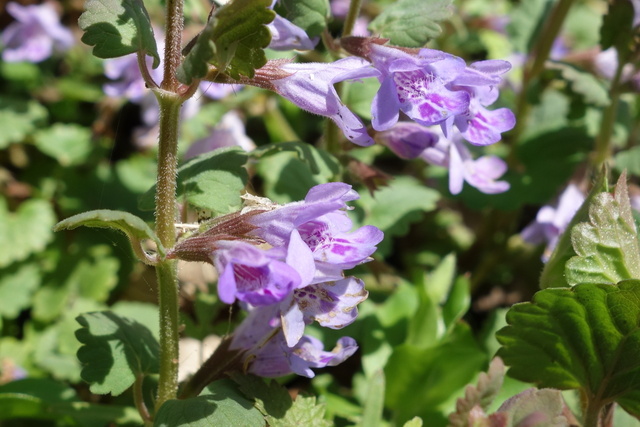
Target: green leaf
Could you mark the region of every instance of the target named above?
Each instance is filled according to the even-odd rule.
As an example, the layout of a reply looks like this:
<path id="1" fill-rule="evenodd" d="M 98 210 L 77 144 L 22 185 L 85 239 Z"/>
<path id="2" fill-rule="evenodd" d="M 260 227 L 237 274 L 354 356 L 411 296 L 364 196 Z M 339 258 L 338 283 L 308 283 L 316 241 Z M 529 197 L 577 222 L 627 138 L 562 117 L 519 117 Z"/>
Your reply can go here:
<path id="1" fill-rule="evenodd" d="M 552 287 L 565 287 L 569 286 L 565 272 L 567 262 L 577 254 L 572 246 L 571 233 L 576 224 L 588 220 L 589 208 L 594 198 L 599 194 L 607 189 L 607 175 L 605 170 L 603 169 L 585 201 L 576 213 L 560 238 L 550 258 L 544 267 L 540 279 L 540 286 L 542 289 Z"/>
<path id="2" fill-rule="evenodd" d="M 438 22 L 448 18 L 452 15 L 451 0 L 400 0 L 388 6 L 370 23 L 369 28 L 383 37 L 390 39 L 391 44 L 406 47 L 423 47 L 429 40 L 438 36 L 442 32 Z"/>
<path id="3" fill-rule="evenodd" d="M 360 425 L 364 427 L 374 427 L 382 425 L 384 405 L 385 387 L 385 381 L 384 372 L 381 370 L 373 374 L 368 380 L 367 394 L 364 402 L 362 418 Z"/>
<path id="4" fill-rule="evenodd" d="M 478 346 L 468 326 L 464 325 L 458 325 L 449 339 L 434 347 L 424 349 L 405 344 L 395 348 L 385 368 L 385 376 L 387 380 L 386 399 L 386 406 L 395 410 L 398 423 L 407 420 L 416 415 L 429 419 L 429 411 L 446 401 L 454 393 L 472 380 L 479 370 L 483 369 L 486 362 L 486 355 Z"/>
<path id="5" fill-rule="evenodd" d="M 583 97 L 585 103 L 600 107 L 606 107 L 610 103 L 608 91 L 601 80 L 597 79 L 594 75 L 571 64 L 556 62 L 552 62 L 547 65 L 547 69 L 556 70 L 560 74 L 561 78 L 569 84 L 571 91 Z"/>
<path id="6" fill-rule="evenodd" d="M 292 406 L 287 412 L 285 419 L 274 425 L 280 427 L 308 426 L 309 427 L 331 427 L 333 424 L 329 421 L 325 419 L 325 405 L 322 403 L 317 403 L 316 396 L 306 396 L 299 394 L 293 402 Z"/>
<path id="7" fill-rule="evenodd" d="M 629 174 L 633 175 L 640 176 L 640 147 L 634 147 L 620 152 L 615 155 L 615 160 L 614 165 L 615 169 L 621 172 L 626 169 Z"/>
<path id="8" fill-rule="evenodd" d="M 112 312 L 107 311 L 83 314 L 76 319 L 83 327 L 77 330 L 76 337 L 83 345 L 78 351 L 78 358 L 84 366 L 81 373 L 82 378 L 90 384 L 90 389 L 93 393 L 119 395 L 133 384 L 137 376 L 157 373 L 159 369 L 158 355 L 160 350 L 158 343 L 149 330 L 138 322 L 122 317 L 117 316 Z"/>
<path id="9" fill-rule="evenodd" d="M 637 231 L 631 209 L 626 183 L 626 174 L 622 174 L 616 187 L 615 197 L 608 193 L 600 193 L 594 198 L 589 210 L 590 223 L 581 223 L 574 227 L 571 233 L 573 246 L 577 255 L 569 260 L 566 265 L 566 272 L 567 282 L 571 285 L 582 283 L 616 283 L 625 279 L 640 278 L 640 249 L 637 237 Z"/>
<path id="10" fill-rule="evenodd" d="M 41 274 L 39 266 L 35 263 L 24 263 L 22 264 L 14 264 L 7 268 L 0 271 L 0 301 L 11 301 L 11 304 L 0 304 L 0 316 L 10 319 L 17 318 L 21 311 L 28 308 L 31 304 L 31 297 L 41 283 Z"/>
<path id="11" fill-rule="evenodd" d="M 252 402 L 241 395 L 232 381 L 227 379 L 213 382 L 198 397 L 182 400 L 169 400 L 162 405 L 154 417 L 154 427 L 207 427 L 211 426 L 228 427 L 242 426 L 247 427 L 262 427 L 266 425 L 265 421 L 261 413 L 253 406 Z"/>
<path id="12" fill-rule="evenodd" d="M 63 315 L 68 315 L 69 311 L 75 307 L 79 301 L 105 302 L 108 298 L 112 289 L 117 285 L 120 261 L 112 256 L 112 248 L 107 245 L 94 244 L 88 247 L 79 245 L 70 246 L 63 259 L 57 262 L 53 271 L 43 277 L 43 283 L 34 296 L 32 314 L 35 319 L 44 322 L 50 322 Z M 93 311 L 102 307 L 88 307 L 85 311 Z"/>
<path id="13" fill-rule="evenodd" d="M 231 379 L 238 384 L 239 390 L 249 399 L 253 400 L 256 408 L 264 415 L 268 425 L 274 427 L 282 425 L 286 420 L 287 411 L 291 408 L 293 403 L 288 391 L 275 381 L 265 379 L 252 375 L 233 374 Z"/>
<path id="14" fill-rule="evenodd" d="M 0 198 L 0 247 L 11 249 L 0 251 L 0 268 L 6 267 L 14 262 L 23 260 L 33 253 L 42 251 L 53 238 L 51 230 L 55 222 L 55 215 L 52 208 L 47 201 L 35 199 L 27 200 L 18 207 L 17 211 L 12 213 L 8 212 L 5 198 Z"/>
<path id="15" fill-rule="evenodd" d="M 91 135 L 90 129 L 79 125 L 58 123 L 51 127 L 37 132 L 34 136 L 34 140 L 36 145 L 40 151 L 56 159 L 63 166 L 70 166 L 79 164 L 85 161 L 92 150 Z"/>
<path id="16" fill-rule="evenodd" d="M 304 143 L 293 142 L 275 144 L 261 149 L 255 154 L 260 160 L 256 168 L 264 181 L 264 190 L 267 197 L 280 203 L 285 203 L 303 199 L 312 186 L 330 181 L 340 172 L 340 164 L 337 159 L 326 151 Z"/>
<path id="17" fill-rule="evenodd" d="M 0 126 L 3 130 L 0 134 L 0 149 L 4 149 L 12 143 L 17 143 L 21 142 L 38 127 L 42 126 L 48 115 L 47 109 L 38 102 L 33 100 L 29 101 L 3 96 L 0 100 Z"/>
<path id="18" fill-rule="evenodd" d="M 0 420 L 20 419 L 43 420 L 58 420 L 61 425 L 71 425 L 92 426 L 113 423 L 117 425 L 126 425 L 130 423 L 141 423 L 140 418 L 134 408 L 111 405 L 98 405 L 81 402 L 78 398 L 74 389 L 67 385 L 43 378 L 29 378 L 15 381 L 0 386 Z"/>
<path id="19" fill-rule="evenodd" d="M 439 192 L 427 187 L 414 178 L 407 176 L 399 176 L 385 187 L 371 195 L 361 191 L 361 197 L 355 204 L 363 210 L 363 219 L 359 222 L 379 227 L 385 234 L 385 238 L 379 247 L 378 253 L 385 254 L 390 250 L 392 242 L 391 236 L 404 236 L 409 230 L 409 225 L 422 219 L 424 213 L 434 210 L 439 197 Z"/>
<path id="20" fill-rule="evenodd" d="M 153 56 L 153 68 L 159 67 L 160 62 L 153 30 L 149 16 L 141 0 L 88 0 L 85 6 L 85 11 L 80 17 L 78 22 L 81 29 L 85 32 L 81 40 L 88 45 L 93 46 L 93 54 L 100 58 L 114 58 L 137 52 L 142 52 L 146 55 Z"/>
<path id="21" fill-rule="evenodd" d="M 191 159 L 178 169 L 177 195 L 178 199 L 185 198 L 187 202 L 196 207 L 212 211 L 215 216 L 234 212 L 240 210 L 242 203 L 240 196 L 249 176 L 244 166 L 248 158 L 247 154 L 239 147 L 227 147 Z M 140 209 L 153 210 L 155 195 L 155 185 L 140 199 Z"/>
<path id="22" fill-rule="evenodd" d="M 325 30 L 330 9 L 328 0 L 282 0 L 279 5 L 279 9 L 286 11 L 284 15 L 288 20 L 304 30 L 311 37 L 318 36 Z"/>
<path id="23" fill-rule="evenodd" d="M 215 65 L 218 71 L 228 74 L 237 80 L 242 75 L 252 78 L 255 74 L 255 70 L 265 65 L 267 60 L 263 50 L 270 44 L 271 34 L 266 26 L 274 19 L 275 13 L 269 9 L 271 0 L 233 0 L 220 8 L 208 22 L 178 70 L 177 75 L 179 80 L 188 85 L 195 79 L 200 79 L 206 76 L 209 68 L 208 63 Z"/>
<path id="24" fill-rule="evenodd" d="M 69 230 L 82 226 L 97 228 L 106 228 L 118 230 L 127 235 L 136 253 L 141 253 L 140 241 L 146 239 L 151 239 L 156 243 L 159 253 L 163 256 L 165 252 L 162 244 L 159 239 L 147 224 L 140 218 L 127 212 L 102 209 L 86 212 L 75 215 L 60 222 L 54 227 L 54 231 Z"/>
<path id="25" fill-rule="evenodd" d="M 540 387 L 548 387 L 562 389 L 581 389 L 584 396 L 594 400 L 595 405 L 615 401 L 635 416 L 640 416 L 640 361 L 637 357 L 640 345 L 640 280 L 627 280 L 616 285 L 604 284 L 580 284 L 572 288 L 556 288 L 543 290 L 535 294 L 531 303 L 515 304 L 507 314 L 508 326 L 497 332 L 497 337 L 502 346 L 498 353 L 510 367 L 509 375 L 519 380 L 536 383 Z"/>
<path id="26" fill-rule="evenodd" d="M 600 41 L 601 49 L 605 50 L 611 47 L 615 47 L 618 53 L 620 61 L 626 62 L 630 51 L 629 46 L 630 46 L 634 35 L 633 28 L 633 22 L 635 14 L 633 5 L 631 1 L 623 0 L 609 2 L 608 10 L 603 19 L 602 25 L 600 29 Z"/>

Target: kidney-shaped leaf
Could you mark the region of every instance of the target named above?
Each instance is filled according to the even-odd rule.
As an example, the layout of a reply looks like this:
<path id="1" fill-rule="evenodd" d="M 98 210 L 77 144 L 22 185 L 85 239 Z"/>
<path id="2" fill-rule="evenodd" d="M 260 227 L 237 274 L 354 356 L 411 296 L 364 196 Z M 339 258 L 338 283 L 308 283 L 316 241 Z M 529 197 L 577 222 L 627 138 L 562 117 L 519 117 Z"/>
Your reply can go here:
<path id="1" fill-rule="evenodd" d="M 563 389 L 581 389 L 589 399 L 599 399 L 592 404 L 599 405 L 615 401 L 635 416 L 640 415 L 640 311 L 640 280 L 627 280 L 616 285 L 608 284 L 581 284 L 571 288 L 553 288 L 543 290 L 534 295 L 532 303 L 515 304 L 507 314 L 507 326 L 496 333 L 502 347 L 497 354 L 510 366 L 509 375 L 520 380 L 535 383 L 539 386 Z"/>
<path id="2" fill-rule="evenodd" d="M 83 326 L 76 331 L 76 338 L 84 345 L 78 350 L 77 357 L 83 365 L 81 377 L 91 384 L 90 388 L 93 393 L 119 395 L 132 385 L 138 375 L 153 374 L 159 371 L 158 355 L 159 351 L 159 344 L 149 329 L 137 322 L 108 311 L 83 314 L 76 319 Z"/>

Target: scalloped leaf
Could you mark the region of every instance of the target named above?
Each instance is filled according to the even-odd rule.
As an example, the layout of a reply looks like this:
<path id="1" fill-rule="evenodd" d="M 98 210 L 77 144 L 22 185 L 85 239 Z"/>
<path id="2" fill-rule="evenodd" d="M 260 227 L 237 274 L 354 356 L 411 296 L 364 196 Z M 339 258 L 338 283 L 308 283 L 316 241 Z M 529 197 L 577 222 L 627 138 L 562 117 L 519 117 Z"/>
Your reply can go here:
<path id="1" fill-rule="evenodd" d="M 364 218 L 361 223 L 374 225 L 382 230 L 387 238 L 379 245 L 378 253 L 385 254 L 391 249 L 392 240 L 390 236 L 402 236 L 408 232 L 410 224 L 420 220 L 425 212 L 433 211 L 440 196 L 437 191 L 426 187 L 415 178 L 407 176 L 398 176 L 385 187 L 376 192 L 374 196 L 361 191 L 361 197 L 355 204 L 364 210 Z"/>
<path id="2" fill-rule="evenodd" d="M 541 387 L 564 389 L 581 389 L 582 395 L 592 400 L 589 404 L 594 407 L 615 401 L 633 415 L 640 416 L 640 360 L 637 356 L 640 351 L 640 280 L 627 280 L 616 285 L 606 284 L 581 284 L 571 288 L 551 288 L 540 291 L 534 295 L 532 302 L 517 304 L 510 309 L 506 318 L 508 325 L 497 333 L 497 339 L 502 345 L 498 354 L 510 368 L 509 375 L 521 381 L 532 382 Z"/>
<path id="3" fill-rule="evenodd" d="M 34 199 L 28 200 L 21 204 L 15 212 L 8 212 L 6 198 L 0 198 L 0 247 L 6 248 L 0 252 L 0 268 L 6 267 L 15 262 L 24 260 L 32 254 L 43 250 L 54 238 L 51 228 L 55 223 L 56 218 L 50 203 L 44 200 Z"/>
<path id="4" fill-rule="evenodd" d="M 158 343 L 149 329 L 136 321 L 121 316 L 109 311 L 83 314 L 76 319 L 82 327 L 76 331 L 76 337 L 83 345 L 78 351 L 77 355 L 83 366 L 81 377 L 90 384 L 90 389 L 93 393 L 119 395 L 130 387 L 134 382 L 137 376 L 158 373 L 159 369 L 158 355 L 160 350 Z"/>
<path id="5" fill-rule="evenodd" d="M 93 54 L 100 58 L 114 58 L 137 52 L 142 52 L 146 55 L 153 57 L 153 69 L 160 65 L 160 58 L 157 51 L 157 46 L 149 16 L 141 0 L 88 0 L 85 6 L 85 11 L 80 17 L 78 22 L 81 29 L 85 32 L 82 37 L 82 41 L 88 45 L 93 46 Z"/>
<path id="6" fill-rule="evenodd" d="M 540 287 L 543 289 L 551 287 L 565 287 L 569 286 L 565 272 L 567 262 L 576 255 L 571 240 L 571 231 L 575 225 L 588 219 L 589 207 L 595 197 L 603 191 L 607 191 L 608 187 L 606 176 L 606 171 L 602 170 L 596 182 L 583 203 L 572 219 L 565 231 L 561 236 L 549 260 L 544 267 L 540 279 Z"/>
<path id="7" fill-rule="evenodd" d="M 267 422 L 270 426 L 276 426 L 285 419 L 287 411 L 292 407 L 293 402 L 287 390 L 275 381 L 258 377 L 253 375 L 244 375 L 237 373 L 232 375 L 233 381 L 237 383 L 240 391 L 248 398 L 254 400 L 255 407 L 264 415 Z"/>
<path id="8" fill-rule="evenodd" d="M 202 32 L 198 36 L 183 62 L 178 69 L 177 76 L 180 81 L 188 85 L 195 79 L 200 79 L 206 76 L 209 68 L 208 63 L 215 65 L 218 71 L 225 73 L 237 79 L 242 75 L 252 78 L 255 74 L 255 70 L 265 65 L 267 60 L 263 49 L 267 47 L 271 40 L 271 33 L 266 26 L 274 19 L 275 13 L 268 8 L 271 4 L 271 0 L 233 0 L 222 7 L 210 18 Z"/>
<path id="9" fill-rule="evenodd" d="M 140 245 L 140 241 L 144 239 L 151 239 L 156 243 L 158 252 L 164 257 L 165 252 L 164 248 L 160 240 L 147 224 L 140 218 L 127 212 L 121 211 L 103 209 L 99 210 L 90 211 L 75 215 L 64 220 L 55 225 L 54 231 L 69 230 L 82 226 L 97 228 L 106 228 L 118 230 L 127 235 L 136 253 L 140 253 L 137 249 Z"/>
<path id="10" fill-rule="evenodd" d="M 630 48 L 634 36 L 633 25 L 635 13 L 632 1 L 615 1 L 609 3 L 608 12 L 604 15 L 600 32 L 600 42 L 602 50 L 615 47 L 619 56 L 619 60 L 626 62 L 630 52 Z"/>
<path id="11" fill-rule="evenodd" d="M 573 228 L 571 234 L 573 246 L 577 256 L 573 257 L 567 262 L 565 275 L 569 284 L 574 285 L 580 283 L 616 283 L 624 279 L 640 278 L 640 248 L 637 237 L 637 231 L 631 209 L 626 182 L 626 176 L 624 172 L 618 181 L 614 196 L 609 193 L 600 193 L 594 198 L 589 210 L 589 223 L 582 223 Z"/>
<path id="12" fill-rule="evenodd" d="M 198 208 L 210 210 L 215 216 L 234 212 L 240 210 L 242 206 L 240 195 L 248 180 L 248 173 L 244 167 L 249 156 L 239 147 L 226 147 L 192 158 L 178 169 L 177 194 L 178 199 L 185 198 L 188 203 Z M 139 208 L 145 210 L 152 210 L 154 206 L 156 189 L 155 185 L 140 198 Z"/>
<path id="13" fill-rule="evenodd" d="M 400 0 L 388 6 L 370 23 L 369 28 L 374 32 L 385 38 L 390 38 L 390 44 L 407 47 L 423 47 L 429 40 L 438 36 L 442 32 L 438 22 L 449 18 L 452 13 L 451 0 Z"/>
<path id="14" fill-rule="evenodd" d="M 330 9 L 328 0 L 281 0 L 279 6 L 279 10 L 281 9 L 286 12 L 284 16 L 293 23 L 304 30 L 311 37 L 318 36 L 325 30 Z"/>
<path id="15" fill-rule="evenodd" d="M 162 405 L 154 417 L 154 427 L 198 427 L 223 426 L 264 427 L 266 423 L 261 413 L 254 407 L 252 402 L 241 395 L 233 381 L 226 379 L 211 383 L 198 397 L 181 400 L 169 400 Z"/>

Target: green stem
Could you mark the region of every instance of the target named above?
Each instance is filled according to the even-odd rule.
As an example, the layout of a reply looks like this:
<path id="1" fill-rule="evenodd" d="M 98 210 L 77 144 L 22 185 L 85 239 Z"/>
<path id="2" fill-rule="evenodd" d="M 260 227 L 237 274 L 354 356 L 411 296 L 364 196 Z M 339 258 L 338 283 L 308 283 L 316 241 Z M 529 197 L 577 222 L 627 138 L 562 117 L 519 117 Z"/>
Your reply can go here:
<path id="1" fill-rule="evenodd" d="M 177 149 L 178 128 L 180 107 L 182 99 L 178 94 L 157 89 L 156 93 L 160 106 L 160 127 L 158 161 L 158 172 L 156 190 L 156 233 L 166 249 L 174 246 L 176 241 L 175 225 L 177 212 L 176 205 Z M 176 398 L 178 383 L 177 377 L 178 371 L 179 316 L 177 272 L 176 261 L 162 260 L 156 266 L 156 273 L 158 282 L 160 321 L 160 366 L 157 405 L 156 410 L 167 400 Z"/>
<path id="2" fill-rule="evenodd" d="M 559 0 L 546 23 L 540 32 L 537 42 L 530 52 L 526 63 L 523 68 L 524 72 L 522 86 L 516 104 L 516 115 L 518 122 L 513 133 L 513 141 L 517 142 L 521 133 L 526 126 L 526 118 L 529 112 L 530 106 L 527 99 L 527 95 L 531 85 L 537 78 L 542 71 L 551 51 L 552 46 L 560 31 L 574 0 Z"/>
<path id="3" fill-rule="evenodd" d="M 144 401 L 143 394 L 143 387 L 144 375 L 139 373 L 136 377 L 133 387 L 133 393 L 134 403 L 136 407 L 144 422 L 145 427 L 148 426 L 152 426 L 153 423 L 150 415 Z"/>
<path id="4" fill-rule="evenodd" d="M 362 4 L 362 0 L 351 0 L 349 8 L 343 27 L 342 37 L 350 36 L 353 31 L 356 21 L 359 15 Z"/>
<path id="5" fill-rule="evenodd" d="M 182 59 L 182 34 L 184 22 L 183 11 L 183 0 L 166 0 L 166 31 L 164 65 L 164 73 L 161 88 L 168 91 L 174 92 L 178 92 L 179 83 L 176 76 L 176 71 Z"/>
<path id="6" fill-rule="evenodd" d="M 616 73 L 610 87 L 610 103 L 604 111 L 599 132 L 596 138 L 595 145 L 595 152 L 592 158 L 592 163 L 596 170 L 600 169 L 603 163 L 607 161 L 611 153 L 611 138 L 618 108 L 620 93 L 619 87 L 623 69 L 625 65 L 625 61 L 619 61 Z"/>
<path id="7" fill-rule="evenodd" d="M 587 406 L 584 411 L 584 418 L 583 427 L 600 427 L 600 416 L 602 405 L 600 404 L 596 404 L 595 400 L 589 399 L 587 402 Z"/>

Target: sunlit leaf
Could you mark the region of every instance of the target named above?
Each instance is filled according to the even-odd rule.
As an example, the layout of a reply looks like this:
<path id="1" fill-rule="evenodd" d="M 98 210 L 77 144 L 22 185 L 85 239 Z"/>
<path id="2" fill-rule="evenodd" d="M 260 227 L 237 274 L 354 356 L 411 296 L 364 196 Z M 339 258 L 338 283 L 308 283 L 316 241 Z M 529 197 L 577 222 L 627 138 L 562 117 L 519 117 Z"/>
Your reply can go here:
<path id="1" fill-rule="evenodd" d="M 83 345 L 78 351 L 78 358 L 84 366 L 81 373 L 82 378 L 90 384 L 90 388 L 93 393 L 119 395 L 133 384 L 137 375 L 141 375 L 157 373 L 159 368 L 158 356 L 160 351 L 158 343 L 149 330 L 141 324 L 128 318 L 120 317 L 112 312 L 105 311 L 84 314 L 76 318 L 83 328 L 77 330 L 76 337 Z"/>
<path id="2" fill-rule="evenodd" d="M 22 142 L 24 138 L 40 126 L 42 126 L 48 115 L 46 108 L 38 102 L 34 100 L 27 101 L 6 96 L 0 97 L 0 126 L 3 130 L 0 134 L 0 149 L 4 149 L 12 143 L 17 143 Z"/>
<path id="3" fill-rule="evenodd" d="M 11 301 L 11 304 L 0 304 L 0 316 L 10 319 L 16 318 L 21 311 L 29 307 L 31 303 L 31 297 L 41 283 L 41 274 L 38 264 L 34 263 L 15 264 L 0 271 L 0 301 Z"/>
<path id="4" fill-rule="evenodd" d="M 8 212 L 5 198 L 0 198 L 0 247 L 6 248 L 0 252 L 0 269 L 18 261 L 23 260 L 33 253 L 42 251 L 53 238 L 51 230 L 55 222 L 55 215 L 51 206 L 47 201 L 36 199 L 29 200 L 21 204 L 15 212 Z"/>
<path id="5" fill-rule="evenodd" d="M 286 12 L 284 16 L 296 25 L 302 28 L 311 37 L 319 36 L 326 27 L 327 19 L 329 12 L 329 2 L 326 0 L 281 0 L 278 7 Z"/>
<path id="6" fill-rule="evenodd" d="M 34 136 L 35 143 L 39 150 L 48 155 L 56 159 L 61 165 L 66 166 L 76 165 L 86 160 L 92 149 L 90 129 L 78 125 L 57 123 L 51 127 L 37 132 Z"/>
<path id="7" fill-rule="evenodd" d="M 247 161 L 247 155 L 240 147 L 229 147 L 219 149 L 199 156 L 189 160 L 178 169 L 177 196 L 179 200 L 186 199 L 187 202 L 195 207 L 212 211 L 215 216 L 234 212 L 241 208 L 242 202 L 240 196 L 248 179 L 248 175 L 244 166 Z M 155 196 L 155 185 L 140 200 L 140 209 L 153 210 Z"/>
<path id="8" fill-rule="evenodd" d="M 212 16 L 186 56 L 177 73 L 179 80 L 186 84 L 190 84 L 195 79 L 201 79 L 207 74 L 209 62 L 215 65 L 218 71 L 223 72 L 237 79 L 241 75 L 253 77 L 255 70 L 263 66 L 267 60 L 263 50 L 270 43 L 271 34 L 266 25 L 274 19 L 275 13 L 267 7 L 271 5 L 271 0 L 232 0 L 221 8 Z"/>
<path id="9" fill-rule="evenodd" d="M 448 18 L 452 15 L 451 0 L 399 0 L 385 8 L 370 24 L 370 30 L 386 38 L 390 38 L 390 44 L 407 47 L 422 47 L 431 39 L 438 36 L 442 31 L 438 22 Z"/>
<path id="10" fill-rule="evenodd" d="M 513 305 L 507 315 L 508 326 L 498 332 L 497 337 L 502 346 L 498 353 L 509 367 L 509 375 L 520 380 L 534 383 L 540 387 L 563 389 L 580 389 L 594 406 L 616 401 L 632 414 L 640 416 L 640 361 L 637 357 L 640 347 L 640 280 L 627 280 L 616 285 L 608 284 L 580 284 L 572 288 L 554 288 L 542 290 L 534 295 L 532 302 Z"/>
<path id="11" fill-rule="evenodd" d="M 75 215 L 60 222 L 54 227 L 54 231 L 69 230 L 82 226 L 98 228 L 105 228 L 114 229 L 125 233 L 130 240 L 135 249 L 140 246 L 140 241 L 144 239 L 150 239 L 155 242 L 160 253 L 164 255 L 164 249 L 159 239 L 147 224 L 140 218 L 127 212 L 102 209 L 86 212 Z"/>
<path id="12" fill-rule="evenodd" d="M 615 192 L 615 197 L 609 193 L 600 193 L 594 198 L 589 210 L 589 222 L 579 224 L 572 229 L 572 241 L 574 249 L 577 255 L 569 260 L 566 265 L 566 272 L 567 282 L 571 285 L 582 283 L 616 283 L 625 279 L 640 278 L 640 248 L 638 243 L 636 226 L 632 214 L 626 183 L 626 175 L 622 174 L 618 182 Z"/>
<path id="13" fill-rule="evenodd" d="M 94 46 L 93 52 L 95 56 L 102 58 L 114 58 L 137 52 L 141 52 L 154 58 L 153 68 L 157 68 L 160 62 L 152 27 L 149 16 L 141 0 L 88 0 L 85 5 L 85 11 L 80 17 L 78 22 L 81 29 L 85 32 L 81 40 L 88 45 Z"/>

